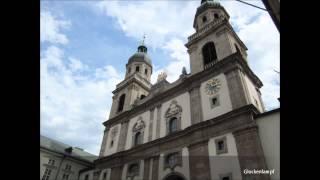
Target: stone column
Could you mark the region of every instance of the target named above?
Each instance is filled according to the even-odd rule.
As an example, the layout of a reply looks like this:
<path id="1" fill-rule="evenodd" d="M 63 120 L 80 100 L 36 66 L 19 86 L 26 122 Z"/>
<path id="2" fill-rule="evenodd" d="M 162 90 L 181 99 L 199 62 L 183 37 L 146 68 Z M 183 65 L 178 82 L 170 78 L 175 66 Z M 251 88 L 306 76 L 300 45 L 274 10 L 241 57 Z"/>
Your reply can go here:
<path id="1" fill-rule="evenodd" d="M 256 169 L 267 169 L 267 167 L 262 147 L 259 137 L 258 133 L 258 129 L 257 126 L 250 126 L 233 132 L 234 138 L 235 136 L 236 145 L 238 153 L 238 157 L 242 175 L 243 179 L 251 179 L 268 180 L 271 178 L 267 175 L 255 174 L 244 174 L 244 170 L 247 169 L 251 170 Z"/>
<path id="2" fill-rule="evenodd" d="M 149 180 L 149 175 L 150 171 L 149 168 L 150 159 L 148 158 L 149 159 L 145 159 L 144 162 L 144 169 L 143 173 L 144 171 L 143 180 Z"/>
<path id="3" fill-rule="evenodd" d="M 190 179 L 193 180 L 209 180 L 211 179 L 210 170 L 209 156 L 208 147 L 208 141 L 204 141 L 202 142 L 190 145 L 188 148 L 189 148 L 189 161 L 190 175 Z"/>
<path id="4" fill-rule="evenodd" d="M 153 121 L 154 117 L 154 108 L 150 109 L 150 116 L 149 131 L 148 142 L 152 141 L 153 127 L 153 123 L 154 119 Z"/>
<path id="5" fill-rule="evenodd" d="M 191 118 L 191 123 L 192 125 L 200 122 L 203 121 L 203 116 L 202 107 L 200 91 L 200 85 L 202 84 L 199 84 L 194 87 L 192 87 L 189 91 L 190 102 Z"/>
<path id="6" fill-rule="evenodd" d="M 121 180 L 122 176 L 122 172 L 123 166 L 116 166 L 118 167 L 113 167 L 111 170 L 110 180 Z"/>
<path id="7" fill-rule="evenodd" d="M 241 69 L 233 69 L 225 73 L 226 77 L 226 79 L 228 86 L 231 102 L 233 109 L 236 109 L 246 105 L 249 104 L 249 100 L 248 95 L 246 84 L 241 71 L 239 70 Z"/>
<path id="8" fill-rule="evenodd" d="M 159 172 L 159 156 L 155 156 L 157 157 L 153 157 L 153 161 L 152 166 L 153 164 L 152 169 L 152 180 L 158 180 Z"/>
<path id="9" fill-rule="evenodd" d="M 121 123 L 120 135 L 119 138 L 119 143 L 118 147 L 117 152 L 125 150 L 126 141 L 127 137 L 128 127 L 129 119 L 126 120 Z"/>
<path id="10" fill-rule="evenodd" d="M 110 129 L 109 125 L 108 127 L 105 127 L 103 138 L 100 151 L 99 156 L 99 157 L 103 157 L 105 153 L 106 144 L 108 136 L 108 134 Z"/>
<path id="11" fill-rule="evenodd" d="M 160 130 L 161 116 L 161 109 L 162 105 L 161 104 L 157 106 L 157 112 L 156 127 L 157 127 L 156 130 L 156 135 L 155 139 L 158 139 L 160 136 Z"/>

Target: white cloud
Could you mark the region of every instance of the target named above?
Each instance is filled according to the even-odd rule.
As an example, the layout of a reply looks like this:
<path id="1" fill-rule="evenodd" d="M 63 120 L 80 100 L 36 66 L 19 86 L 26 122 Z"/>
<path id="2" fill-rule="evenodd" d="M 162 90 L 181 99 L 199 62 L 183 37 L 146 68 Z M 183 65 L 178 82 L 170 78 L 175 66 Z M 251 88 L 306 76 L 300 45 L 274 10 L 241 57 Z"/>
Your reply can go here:
<path id="1" fill-rule="evenodd" d="M 189 57 L 186 50 L 183 45 L 186 41 L 188 36 L 194 32 L 192 25 L 196 9 L 199 5 L 200 1 L 177 2 L 159 1 L 148 1 L 132 3 L 122 3 L 118 1 L 103 1 L 96 4 L 98 11 L 116 19 L 117 25 L 127 36 L 140 40 L 143 33 L 147 33 L 147 44 L 154 48 L 159 48 L 170 55 L 171 60 L 166 67 L 161 67 L 155 68 L 152 78 L 152 82 L 155 82 L 158 74 L 163 71 L 169 75 L 167 79 L 171 82 L 176 80 L 181 73 L 182 66 L 186 66 L 189 73 Z M 268 13 L 261 10 L 244 4 L 239 2 L 229 1 L 220 2 L 231 16 L 230 21 L 239 36 L 248 48 L 248 56 L 251 67 L 265 85 L 262 89 L 262 93 L 267 109 L 270 109 L 279 106 L 277 99 L 279 96 L 279 84 L 275 83 L 279 78 L 278 74 L 273 71 L 273 69 L 279 69 L 279 35 Z M 258 6 L 263 7 L 262 2 L 253 2 Z"/>
<path id="2" fill-rule="evenodd" d="M 53 138 L 60 140 L 66 143 L 70 143 L 75 146 L 79 146 L 90 152 L 97 154 L 99 150 L 103 132 L 103 127 L 102 122 L 106 120 L 111 106 L 112 93 L 111 92 L 115 87 L 116 83 L 122 80 L 122 75 L 117 72 L 113 67 L 109 65 L 99 69 L 91 68 L 75 58 L 71 58 L 65 57 L 63 50 L 55 46 L 50 46 L 42 53 L 41 60 L 41 130 L 43 134 L 46 134 Z M 78 72 L 88 72 L 80 74 Z M 98 75 L 93 77 L 91 74 Z"/>
<path id="3" fill-rule="evenodd" d="M 65 36 L 67 35 L 62 34 L 61 31 L 63 29 L 69 28 L 71 24 L 69 21 L 61 20 L 56 19 L 49 11 L 41 11 L 40 16 L 40 41 L 43 42 L 47 42 L 45 41 L 52 43 L 66 44 L 69 42 L 67 37 Z"/>

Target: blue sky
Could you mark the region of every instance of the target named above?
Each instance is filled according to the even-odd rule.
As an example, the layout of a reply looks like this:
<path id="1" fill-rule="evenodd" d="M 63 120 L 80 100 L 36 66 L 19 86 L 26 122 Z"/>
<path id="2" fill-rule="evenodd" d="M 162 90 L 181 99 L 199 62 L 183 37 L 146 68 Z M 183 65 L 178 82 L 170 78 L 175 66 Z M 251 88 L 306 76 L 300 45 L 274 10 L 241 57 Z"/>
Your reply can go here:
<path id="1" fill-rule="evenodd" d="M 177 79 L 184 65 L 189 73 L 189 57 L 184 46 L 188 36 L 195 32 L 192 27 L 194 14 L 201 1 L 143 1 L 41 1 L 41 52 L 41 134 L 74 146 L 78 146 L 94 154 L 98 154 L 102 137 L 103 127 L 102 122 L 107 120 L 112 100 L 112 91 L 117 83 L 123 80 L 127 60 L 136 50 L 142 39 L 144 32 L 146 36 L 146 42 L 149 54 L 152 59 L 154 70 L 152 77 L 153 83 L 160 72 L 165 71 L 168 75 L 167 79 L 171 82 Z M 266 108 L 271 109 L 278 107 L 279 103 L 276 98 L 279 97 L 279 75 L 272 70 L 279 70 L 279 57 L 280 49 L 279 34 L 267 13 L 258 9 L 233 1 L 221 1 L 231 17 L 230 21 L 239 36 L 248 48 L 248 59 L 251 67 L 265 85 L 261 90 Z M 262 7 L 262 3 L 258 1 L 249 1 Z"/>

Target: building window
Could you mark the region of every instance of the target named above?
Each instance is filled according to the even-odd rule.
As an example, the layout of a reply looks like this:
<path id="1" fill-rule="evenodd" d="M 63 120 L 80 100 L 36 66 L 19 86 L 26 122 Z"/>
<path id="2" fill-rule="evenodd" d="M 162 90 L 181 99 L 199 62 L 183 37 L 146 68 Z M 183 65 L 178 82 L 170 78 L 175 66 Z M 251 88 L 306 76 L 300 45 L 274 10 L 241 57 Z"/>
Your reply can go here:
<path id="1" fill-rule="evenodd" d="M 123 110 L 125 99 L 125 94 L 122 94 L 119 99 L 118 112 L 121 112 Z"/>
<path id="2" fill-rule="evenodd" d="M 131 164 L 128 169 L 128 176 L 132 177 L 140 175 L 139 174 L 139 164 L 137 163 L 133 163 L 135 164 Z"/>
<path id="3" fill-rule="evenodd" d="M 134 146 L 141 144 L 142 140 L 142 137 L 141 132 L 137 132 L 135 135 L 134 142 Z"/>
<path id="4" fill-rule="evenodd" d="M 211 97 L 210 99 L 210 103 L 211 109 L 212 109 L 220 105 L 219 98 L 219 96 L 214 96 L 216 97 Z"/>
<path id="5" fill-rule="evenodd" d="M 137 66 L 136 67 L 136 72 L 139 72 L 139 68 L 141 67 Z"/>
<path id="6" fill-rule="evenodd" d="M 51 169 L 46 168 L 46 169 L 41 180 L 49 180 L 51 172 Z"/>
<path id="7" fill-rule="evenodd" d="M 85 180 L 89 180 L 89 175 L 87 173 L 85 176 Z"/>
<path id="8" fill-rule="evenodd" d="M 204 24 L 207 20 L 207 17 L 205 16 L 202 17 L 202 21 Z"/>
<path id="9" fill-rule="evenodd" d="M 232 173 L 226 173 L 228 174 L 223 174 L 219 175 L 220 178 L 218 179 L 223 180 L 232 180 Z"/>
<path id="10" fill-rule="evenodd" d="M 110 143 L 110 148 L 114 147 L 113 146 L 114 142 L 112 139 Z"/>
<path id="11" fill-rule="evenodd" d="M 71 165 L 67 164 L 65 168 L 65 170 L 69 170 L 70 172 L 71 168 Z"/>
<path id="12" fill-rule="evenodd" d="M 219 18 L 219 15 L 216 13 L 214 13 L 214 18 L 217 19 Z"/>
<path id="13" fill-rule="evenodd" d="M 211 64 L 216 62 L 217 60 L 217 55 L 215 46 L 213 42 L 208 42 L 210 43 L 205 44 L 202 49 L 203 61 L 205 67 L 206 69 L 206 66 L 211 65 Z M 212 66 L 208 66 L 210 67 Z"/>
<path id="14" fill-rule="evenodd" d="M 104 171 L 102 180 L 106 180 L 107 178 L 107 172 L 105 172 Z"/>
<path id="15" fill-rule="evenodd" d="M 55 162 L 55 160 L 51 159 L 49 159 L 48 164 L 54 166 Z"/>
<path id="16" fill-rule="evenodd" d="M 173 132 L 177 131 L 177 119 L 178 118 L 174 117 L 170 119 L 169 126 L 169 133 L 173 133 Z"/>
<path id="17" fill-rule="evenodd" d="M 149 74 L 148 73 L 148 70 L 146 68 L 145 70 L 145 75 Z"/>
<path id="18" fill-rule="evenodd" d="M 177 131 L 181 129 L 181 123 L 182 107 L 179 105 L 178 104 L 176 100 L 173 100 L 170 105 L 168 109 L 167 109 L 165 113 L 166 125 L 166 133 L 167 135 L 173 132 Z"/>
<path id="19" fill-rule="evenodd" d="M 68 180 L 69 176 L 69 174 L 63 174 L 63 180 Z"/>
<path id="20" fill-rule="evenodd" d="M 223 137 L 215 140 L 216 149 L 216 153 L 217 155 L 220 154 L 226 153 L 228 152 L 227 147 L 227 142 L 226 137 Z"/>
<path id="21" fill-rule="evenodd" d="M 146 96 L 145 95 L 141 95 L 140 98 L 141 99 L 145 98 Z"/>

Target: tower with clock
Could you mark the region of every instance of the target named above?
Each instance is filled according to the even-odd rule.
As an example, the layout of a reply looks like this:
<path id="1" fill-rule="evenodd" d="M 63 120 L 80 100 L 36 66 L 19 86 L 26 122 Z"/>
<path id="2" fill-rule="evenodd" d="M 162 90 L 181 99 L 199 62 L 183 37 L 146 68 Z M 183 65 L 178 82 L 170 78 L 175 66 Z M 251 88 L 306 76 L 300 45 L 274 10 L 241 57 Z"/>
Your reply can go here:
<path id="1" fill-rule="evenodd" d="M 269 175 L 253 174 L 245 174 L 244 169 L 267 169 L 266 157 L 261 144 L 256 116 L 265 112 L 260 91 L 262 83 L 249 66 L 247 59 L 247 48 L 237 35 L 229 22 L 230 16 L 222 5 L 214 0 L 202 0 L 196 11 L 193 24 L 195 33 L 188 37 L 188 41 L 185 45 L 190 58 L 190 74 L 183 68 L 180 78 L 170 84 L 166 79 L 166 74 L 161 74 L 155 84 L 150 83 L 152 68 L 151 58 L 147 54 L 147 48 L 144 44 L 138 47 L 138 51 L 130 58 L 126 66 L 127 72 L 125 79 L 117 85 L 114 95 L 112 108 L 109 119 L 104 122 L 105 129 L 99 157 L 95 162 L 95 169 L 84 171 L 80 178 L 91 177 L 95 180 L 136 179 L 169 180 L 214 180 L 249 179 L 270 180 Z"/>

